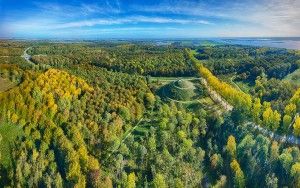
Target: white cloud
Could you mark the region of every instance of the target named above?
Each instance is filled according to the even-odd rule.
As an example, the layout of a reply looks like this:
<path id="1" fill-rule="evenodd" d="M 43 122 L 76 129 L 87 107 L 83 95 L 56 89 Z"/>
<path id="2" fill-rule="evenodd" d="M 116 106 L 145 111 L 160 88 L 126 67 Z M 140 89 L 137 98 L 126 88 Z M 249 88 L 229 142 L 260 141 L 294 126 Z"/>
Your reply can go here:
<path id="1" fill-rule="evenodd" d="M 9 27 L 14 29 L 12 30 L 46 30 L 69 29 L 81 27 L 91 27 L 100 25 L 104 26 L 115 25 L 128 24 L 147 23 L 166 24 L 170 23 L 177 24 L 203 24 L 207 25 L 214 24 L 210 22 L 205 20 L 175 19 L 160 17 L 156 17 L 134 16 L 129 16 L 131 17 L 117 18 L 114 19 L 112 18 L 90 19 L 71 22 L 60 22 L 56 20 L 48 19 L 37 19 L 33 18 L 24 20 L 17 22 L 12 23 L 7 25 Z"/>
<path id="2" fill-rule="evenodd" d="M 229 1 L 221 2 L 212 6 L 209 1 L 190 2 L 185 0 L 178 1 L 165 1 L 160 4 L 152 6 L 133 6 L 132 9 L 136 11 L 145 12 L 164 14 L 186 15 L 193 16 L 208 17 L 214 19 L 218 19 L 227 20 L 233 22 L 236 27 L 236 22 L 242 22 L 241 26 L 246 27 L 245 23 L 248 23 L 248 26 L 253 27 L 257 27 L 256 30 L 251 28 L 252 35 L 260 35 L 269 34 L 273 35 L 298 36 L 300 35 L 300 0 L 261 0 Z M 268 32 L 266 33 L 259 33 L 263 30 Z M 251 35 L 251 33 L 247 32 L 246 33 Z M 244 30 L 246 29 L 242 28 L 240 29 Z"/>
<path id="3" fill-rule="evenodd" d="M 150 25 L 161 24 L 157 28 L 158 31 L 163 26 L 171 25 L 178 28 L 175 33 L 188 37 L 200 36 L 300 36 L 300 0 L 255 0 L 233 1 L 224 1 L 212 4 L 216 0 L 211 0 L 207 2 L 200 0 L 198 2 L 185 0 L 166 0 L 162 3 L 150 6 L 132 6 L 126 9 L 122 9 L 122 2 L 118 0 L 105 0 L 90 4 L 83 3 L 75 5 L 71 5 L 52 3 L 36 3 L 36 8 L 32 7 L 28 12 L 16 11 L 11 11 L 7 17 L 0 23 L 1 35 L 3 35 L 3 28 L 10 33 L 35 33 L 33 32 L 48 33 L 69 32 L 73 30 L 88 29 L 98 31 L 97 28 L 118 27 L 130 27 L 135 28 L 142 25 Z M 105 32 L 104 28 L 101 32 Z M 114 32 L 110 30 L 106 32 Z M 133 32 L 139 30 L 132 30 Z"/>
<path id="4" fill-rule="evenodd" d="M 113 14 L 117 14 L 121 12 L 119 5 L 120 4 L 112 5 L 106 2 L 107 3 L 95 3 L 91 4 L 83 3 L 76 5 L 61 4 L 55 3 L 47 3 L 35 2 L 36 7 L 39 9 L 39 13 L 44 15 L 51 16 L 56 16 L 73 18 L 75 17 L 88 16 L 96 14 L 101 15 Z"/>

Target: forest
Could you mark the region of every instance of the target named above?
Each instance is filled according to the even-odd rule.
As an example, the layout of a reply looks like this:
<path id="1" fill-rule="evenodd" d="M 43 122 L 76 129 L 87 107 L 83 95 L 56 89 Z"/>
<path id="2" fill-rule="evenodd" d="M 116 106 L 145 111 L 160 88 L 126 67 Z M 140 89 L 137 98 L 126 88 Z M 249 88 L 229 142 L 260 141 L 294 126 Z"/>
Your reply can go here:
<path id="1" fill-rule="evenodd" d="M 216 188 L 235 187 L 239 188 L 248 187 L 300 187 L 300 86 L 294 83 L 300 76 L 290 79 L 300 68 L 300 53 L 296 50 L 235 45 L 184 45 L 176 43 L 165 45 L 159 45 L 148 42 L 124 41 L 111 41 L 61 42 L 1 40 L 0 45 L 0 187 L 100 187 L 111 188 L 116 187 L 133 188 L 137 187 L 172 188 L 207 187 Z"/>

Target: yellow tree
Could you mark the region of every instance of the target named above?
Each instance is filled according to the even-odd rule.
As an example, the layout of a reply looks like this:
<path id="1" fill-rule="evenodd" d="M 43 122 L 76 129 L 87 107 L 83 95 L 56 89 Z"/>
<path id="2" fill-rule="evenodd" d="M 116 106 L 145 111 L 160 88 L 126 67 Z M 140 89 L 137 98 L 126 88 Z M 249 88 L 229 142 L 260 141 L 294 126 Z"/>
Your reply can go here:
<path id="1" fill-rule="evenodd" d="M 300 110 L 300 87 L 294 94 L 290 101 L 294 104 L 295 104 L 298 111 Z"/>
<path id="2" fill-rule="evenodd" d="M 1 143 L 2 139 L 2 135 L 0 133 L 0 144 L 3 144 Z M 0 162 L 1 160 L 1 150 L 0 152 Z M 0 182 L 1 180 L 1 175 L 0 177 Z M 1 171 L 1 167 L 0 169 Z"/>
<path id="3" fill-rule="evenodd" d="M 271 108 L 269 107 L 267 107 L 263 113 L 263 124 L 265 127 L 269 127 L 271 123 L 271 119 L 272 113 L 273 113 Z"/>
<path id="4" fill-rule="evenodd" d="M 281 114 L 279 114 L 277 110 L 273 111 L 271 107 L 269 105 L 263 113 L 263 124 L 267 127 L 273 130 L 275 130 L 280 126 Z"/>
<path id="5" fill-rule="evenodd" d="M 297 136 L 300 136 L 300 117 L 297 117 L 293 126 L 294 130 L 294 134 Z"/>
<path id="6" fill-rule="evenodd" d="M 262 107 L 261 102 L 259 98 L 255 98 L 253 105 L 252 112 L 252 114 L 254 122 L 258 123 L 258 124 L 260 123 L 261 109 Z"/>
<path id="7" fill-rule="evenodd" d="M 134 172 L 133 172 L 129 174 L 127 178 L 127 183 L 126 187 L 129 188 L 135 188 L 136 187 L 135 183 L 136 181 L 136 177 Z"/>
<path id="8" fill-rule="evenodd" d="M 153 179 L 153 184 L 155 188 L 166 188 L 168 187 L 165 181 L 165 179 L 163 175 L 158 173 L 155 175 L 154 181 Z"/>
<path id="9" fill-rule="evenodd" d="M 3 144 L 1 143 L 2 139 L 2 135 L 0 133 L 0 144 Z M 0 161 L 1 159 L 1 152 L 0 154 Z"/>
<path id="10" fill-rule="evenodd" d="M 284 113 L 288 115 L 293 116 L 296 114 L 296 108 L 297 108 L 295 104 L 291 103 L 289 104 L 285 107 Z"/>
<path id="11" fill-rule="evenodd" d="M 226 149 L 231 157 L 234 158 L 235 158 L 236 154 L 236 144 L 235 137 L 231 135 L 228 137 L 227 146 L 226 144 Z"/>
<path id="12" fill-rule="evenodd" d="M 289 115 L 285 115 L 283 118 L 283 130 L 286 131 L 288 130 L 289 126 L 292 122 L 292 117 Z"/>
<path id="13" fill-rule="evenodd" d="M 234 181 L 235 187 L 242 188 L 246 187 L 245 186 L 245 179 L 244 174 L 240 167 L 239 163 L 235 159 L 231 162 L 230 166 L 233 172 L 234 176 Z"/>
<path id="14" fill-rule="evenodd" d="M 295 185 L 294 187 L 300 187 L 300 163 L 298 162 L 294 164 L 291 169 L 291 175 L 294 179 Z"/>
<path id="15" fill-rule="evenodd" d="M 277 130 L 279 128 L 281 119 L 281 114 L 276 110 L 273 112 L 273 116 L 271 128 L 273 130 Z"/>
<path id="16" fill-rule="evenodd" d="M 12 123 L 17 123 L 18 119 L 19 119 L 18 115 L 14 113 L 11 118 Z"/>

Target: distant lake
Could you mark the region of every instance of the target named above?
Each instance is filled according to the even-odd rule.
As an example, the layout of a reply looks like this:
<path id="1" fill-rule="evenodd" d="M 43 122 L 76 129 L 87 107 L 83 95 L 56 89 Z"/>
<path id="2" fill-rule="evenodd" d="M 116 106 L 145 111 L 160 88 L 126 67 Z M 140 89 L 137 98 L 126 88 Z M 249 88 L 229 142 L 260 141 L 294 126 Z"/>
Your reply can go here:
<path id="1" fill-rule="evenodd" d="M 216 42 L 219 42 L 229 44 L 248 45 L 252 46 L 265 47 L 272 47 L 281 48 L 292 49 L 296 49 L 300 50 L 300 37 L 293 37 L 289 38 L 243 38 L 223 39 L 217 39 Z"/>

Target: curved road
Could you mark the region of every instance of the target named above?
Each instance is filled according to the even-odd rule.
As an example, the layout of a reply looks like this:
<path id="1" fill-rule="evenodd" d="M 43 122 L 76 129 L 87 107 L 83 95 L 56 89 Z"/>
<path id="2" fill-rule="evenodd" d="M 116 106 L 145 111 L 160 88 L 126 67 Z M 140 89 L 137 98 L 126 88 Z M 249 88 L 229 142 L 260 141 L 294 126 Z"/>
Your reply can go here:
<path id="1" fill-rule="evenodd" d="M 21 57 L 25 59 L 27 62 L 33 66 L 36 66 L 36 64 L 31 61 L 31 55 L 30 55 L 26 52 L 31 48 L 33 47 L 29 47 L 25 49 L 23 55 Z"/>

